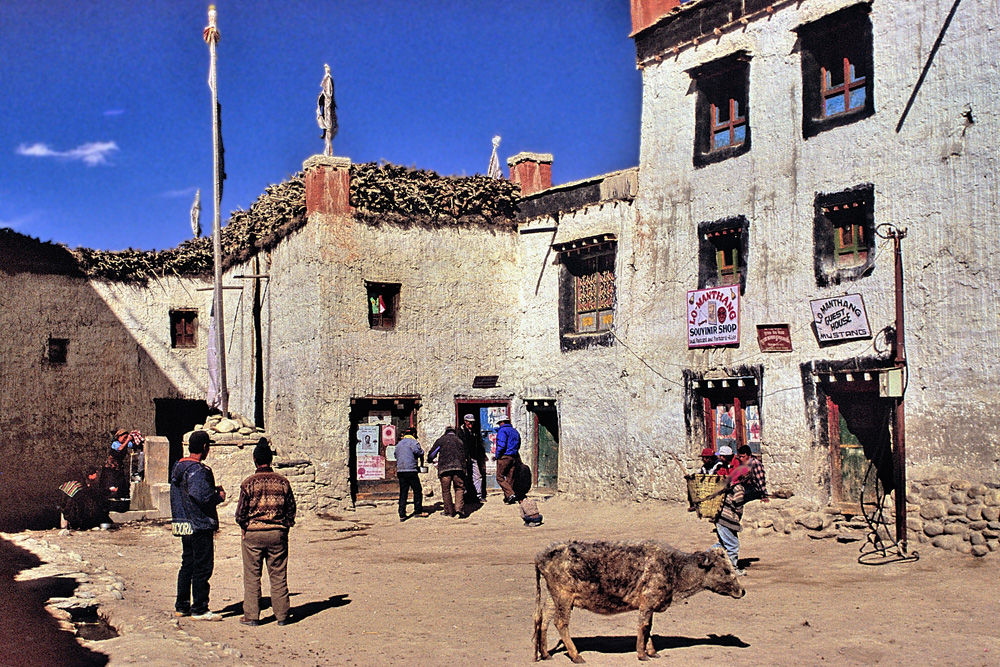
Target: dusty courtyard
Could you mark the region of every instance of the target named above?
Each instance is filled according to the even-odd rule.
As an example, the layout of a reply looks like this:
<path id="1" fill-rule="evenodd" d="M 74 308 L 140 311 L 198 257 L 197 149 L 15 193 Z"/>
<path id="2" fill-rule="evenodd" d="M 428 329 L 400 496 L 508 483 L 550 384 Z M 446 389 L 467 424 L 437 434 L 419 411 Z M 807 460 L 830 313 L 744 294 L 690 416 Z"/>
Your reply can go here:
<path id="1" fill-rule="evenodd" d="M 217 539 L 211 603 L 226 619 L 213 623 L 174 618 L 171 614 L 180 547 L 166 524 L 136 523 L 110 531 L 21 533 L 4 542 L 0 575 L 2 665 L 277 665 L 298 666 L 331 665 L 528 665 L 532 658 L 531 626 L 535 599 L 534 554 L 545 545 L 559 540 L 657 538 L 689 551 L 712 545 L 711 525 L 673 503 L 611 504 L 556 497 L 540 503 L 546 522 L 539 528 L 523 528 L 515 509 L 492 498 L 467 520 L 448 519 L 439 512 L 399 524 L 393 504 L 382 504 L 333 517 L 303 516 L 291 535 L 289 578 L 295 624 L 279 628 L 266 608 L 259 628 L 240 625 L 242 591 L 238 528 L 227 515 Z M 740 555 L 749 560 L 745 599 L 737 600 L 705 592 L 654 617 L 653 636 L 663 665 L 931 665 L 994 666 L 1000 664 L 1000 565 L 995 557 L 984 559 L 926 548 L 917 562 L 870 566 L 857 563 L 859 544 L 746 534 Z M 103 604 L 101 610 L 121 636 L 78 646 L 52 623 L 31 621 L 46 595 L 68 596 L 74 587 L 73 572 L 111 571 L 124 582 L 124 599 Z M 635 613 L 606 617 L 575 611 L 570 631 L 590 665 L 634 665 Z M 40 564 L 30 552 L 53 553 L 59 554 L 41 579 L 11 583 L 10 576 Z M 571 664 L 561 645 L 550 665 Z M 559 636 L 550 630 L 550 649 Z"/>

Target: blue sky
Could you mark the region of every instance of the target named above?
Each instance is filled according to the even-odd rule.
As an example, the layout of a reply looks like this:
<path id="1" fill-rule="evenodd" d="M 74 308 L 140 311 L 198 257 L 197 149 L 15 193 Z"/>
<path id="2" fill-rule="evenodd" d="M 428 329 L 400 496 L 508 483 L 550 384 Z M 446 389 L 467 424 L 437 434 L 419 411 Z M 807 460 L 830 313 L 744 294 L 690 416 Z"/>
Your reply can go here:
<path id="1" fill-rule="evenodd" d="M 340 128 L 333 152 L 359 162 L 382 160 L 456 175 L 486 172 L 494 134 L 502 135 L 501 162 L 521 151 L 554 153 L 553 182 L 561 183 L 637 165 L 641 96 L 627 0 L 311 0 L 217 2 L 220 34 L 218 73 L 227 177 L 222 204 L 224 222 L 232 210 L 247 208 L 268 184 L 285 180 L 324 147 L 314 116 L 324 64 L 329 64 L 334 78 Z M 72 247 L 164 249 L 190 237 L 189 212 L 196 188 L 203 189 L 202 229 L 211 229 L 212 164 L 210 92 L 207 85 L 208 49 L 202 38 L 209 3 L 184 0 L 85 1 L 5 0 L 0 6 L 0 86 L 4 102 L 0 132 L 0 226 Z"/>

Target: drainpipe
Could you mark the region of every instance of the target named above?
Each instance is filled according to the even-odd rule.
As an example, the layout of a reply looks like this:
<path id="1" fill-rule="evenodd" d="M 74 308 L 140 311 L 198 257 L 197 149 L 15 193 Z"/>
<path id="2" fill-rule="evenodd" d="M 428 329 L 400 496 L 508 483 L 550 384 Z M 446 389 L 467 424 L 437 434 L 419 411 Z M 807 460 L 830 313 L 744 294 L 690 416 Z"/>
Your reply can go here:
<path id="1" fill-rule="evenodd" d="M 892 227 L 887 234 L 893 238 L 895 266 L 895 353 L 894 364 L 904 375 L 904 390 L 896 401 L 894 420 L 894 479 L 895 491 L 896 541 L 904 554 L 907 550 L 907 517 L 906 494 L 904 398 L 907 378 L 904 333 L 904 312 L 903 271 L 901 255 L 901 241 L 906 235 L 906 230 Z"/>

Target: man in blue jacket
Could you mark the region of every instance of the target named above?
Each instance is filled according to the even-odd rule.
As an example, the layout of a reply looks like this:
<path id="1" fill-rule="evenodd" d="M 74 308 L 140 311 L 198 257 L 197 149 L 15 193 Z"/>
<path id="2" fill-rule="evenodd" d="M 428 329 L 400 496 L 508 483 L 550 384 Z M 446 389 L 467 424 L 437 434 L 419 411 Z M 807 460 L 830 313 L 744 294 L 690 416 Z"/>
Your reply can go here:
<path id="1" fill-rule="evenodd" d="M 210 439 L 206 431 L 194 431 L 189 438 L 189 456 L 181 459 L 175 464 L 170 479 L 170 492 L 173 534 L 182 540 L 182 563 L 178 574 L 175 616 L 190 616 L 196 620 L 220 621 L 223 616 L 209 611 L 209 581 L 214 568 L 214 533 L 219 528 L 217 506 L 225 500 L 226 494 L 222 486 L 217 486 L 211 469 L 202 462 L 208 456 Z"/>
<path id="2" fill-rule="evenodd" d="M 520 460 L 519 453 L 521 439 L 517 430 L 512 427 L 510 419 L 503 418 L 496 435 L 496 447 L 495 454 L 497 466 L 496 473 L 497 481 L 504 493 L 504 503 L 509 504 L 517 503 L 517 498 L 513 488 L 514 473 Z"/>

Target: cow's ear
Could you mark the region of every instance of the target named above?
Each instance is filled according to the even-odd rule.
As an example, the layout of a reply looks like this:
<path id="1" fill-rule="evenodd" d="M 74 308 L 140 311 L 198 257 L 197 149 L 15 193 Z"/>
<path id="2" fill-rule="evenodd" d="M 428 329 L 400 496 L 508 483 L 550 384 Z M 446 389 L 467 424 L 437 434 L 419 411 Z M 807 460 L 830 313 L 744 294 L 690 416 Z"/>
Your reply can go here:
<path id="1" fill-rule="evenodd" d="M 710 551 L 705 551 L 700 553 L 699 552 L 697 563 L 699 567 L 706 570 L 711 569 L 712 561 L 712 555 Z"/>

